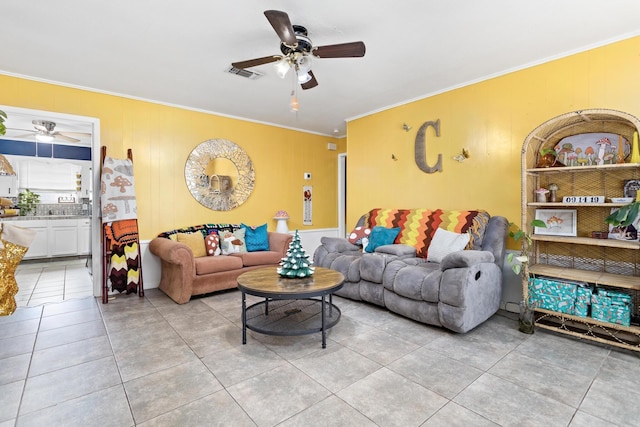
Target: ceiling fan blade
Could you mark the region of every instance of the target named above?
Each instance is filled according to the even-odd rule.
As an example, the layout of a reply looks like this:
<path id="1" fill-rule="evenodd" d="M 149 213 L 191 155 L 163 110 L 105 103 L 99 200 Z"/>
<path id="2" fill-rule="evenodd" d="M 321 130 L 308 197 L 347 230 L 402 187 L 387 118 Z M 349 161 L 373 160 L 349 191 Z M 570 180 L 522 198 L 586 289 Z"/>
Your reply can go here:
<path id="1" fill-rule="evenodd" d="M 297 39 L 290 20 L 288 14 L 284 12 L 275 10 L 268 10 L 263 12 L 282 42 L 287 46 L 292 48 L 297 46 Z"/>
<path id="2" fill-rule="evenodd" d="M 56 131 L 56 135 L 74 136 L 78 136 L 82 137 L 83 136 L 87 136 L 87 137 L 92 135 L 91 133 L 83 132 L 62 131 Z"/>
<path id="3" fill-rule="evenodd" d="M 38 131 L 31 129 L 13 128 L 8 127 L 5 129 L 10 130 L 26 132 L 36 133 Z"/>
<path id="4" fill-rule="evenodd" d="M 283 56 L 275 55 L 270 56 L 232 63 L 232 66 L 236 68 L 243 69 L 253 67 L 278 61 L 282 59 Z"/>
<path id="5" fill-rule="evenodd" d="M 54 132 L 52 136 L 55 138 L 64 140 L 70 142 L 78 142 L 81 140 L 74 138 L 73 138 L 58 132 Z"/>
<path id="6" fill-rule="evenodd" d="M 312 51 L 313 55 L 320 58 L 333 58 L 356 57 L 364 57 L 366 49 L 365 44 L 361 41 L 330 45 L 315 47 Z"/>
<path id="7" fill-rule="evenodd" d="M 311 80 L 308 81 L 308 82 L 301 84 L 302 89 L 305 90 L 313 88 L 319 85 L 312 71 L 311 70 L 307 73 L 311 76 Z"/>
<path id="8" fill-rule="evenodd" d="M 26 131 L 29 132 L 29 133 L 12 136 L 10 137 L 13 138 L 25 138 L 32 137 L 37 133 L 34 131 Z"/>

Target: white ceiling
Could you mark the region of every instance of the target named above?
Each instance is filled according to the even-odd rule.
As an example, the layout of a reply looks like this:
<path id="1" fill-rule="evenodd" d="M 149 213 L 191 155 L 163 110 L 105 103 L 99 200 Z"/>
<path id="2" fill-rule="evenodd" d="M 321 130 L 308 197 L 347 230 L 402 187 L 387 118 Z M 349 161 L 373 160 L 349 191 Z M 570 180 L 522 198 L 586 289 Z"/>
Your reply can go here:
<path id="1" fill-rule="evenodd" d="M 462 0 L 327 0 L 320 2 L 277 0 L 216 1 L 208 0 L 114 0 L 108 1 L 60 0 L 52 1 L 4 1 L 0 7 L 0 72 L 122 95 L 328 135 L 345 135 L 345 120 L 501 74 L 640 34 L 640 0 L 486 0 L 482 1 Z M 313 59 L 313 70 L 320 86 L 297 93 L 301 108 L 297 114 L 288 110 L 292 81 L 278 79 L 272 63 L 251 69 L 266 74 L 256 81 L 225 73 L 231 62 L 279 54 L 279 39 L 262 12 L 270 8 L 287 12 L 293 24 L 306 26 L 315 46 L 363 40 L 367 48 L 365 58 Z M 66 130 L 61 123 L 56 130 Z M 613 74 L 617 65 L 611 64 Z"/>

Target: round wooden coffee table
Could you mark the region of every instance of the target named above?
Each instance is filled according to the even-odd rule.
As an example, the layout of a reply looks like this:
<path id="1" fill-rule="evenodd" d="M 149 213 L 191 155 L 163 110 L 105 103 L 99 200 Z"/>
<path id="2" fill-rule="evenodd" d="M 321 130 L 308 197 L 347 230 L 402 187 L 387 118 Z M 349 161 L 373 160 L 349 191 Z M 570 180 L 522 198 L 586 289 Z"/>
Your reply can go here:
<path id="1" fill-rule="evenodd" d="M 316 267 L 313 275 L 305 278 L 285 278 L 278 275 L 275 267 L 265 267 L 241 274 L 238 278 L 238 287 L 242 294 L 242 342 L 246 345 L 246 329 L 269 335 L 290 336 L 309 334 L 318 332 L 322 332 L 322 348 L 326 348 L 326 331 L 338 323 L 341 313 L 338 307 L 332 303 L 332 294 L 343 286 L 344 276 L 336 271 L 320 267 Z M 265 298 L 264 300 L 247 307 L 246 302 L 246 294 Z"/>

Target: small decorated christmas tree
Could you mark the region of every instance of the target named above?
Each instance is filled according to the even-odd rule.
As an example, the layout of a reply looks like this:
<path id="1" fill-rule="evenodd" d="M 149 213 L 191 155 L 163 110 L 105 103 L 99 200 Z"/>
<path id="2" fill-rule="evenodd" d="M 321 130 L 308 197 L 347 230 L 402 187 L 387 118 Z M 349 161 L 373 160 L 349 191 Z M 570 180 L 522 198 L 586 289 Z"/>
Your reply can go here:
<path id="1" fill-rule="evenodd" d="M 302 278 L 310 276 L 314 274 L 314 268 L 311 261 L 308 260 L 309 256 L 302 247 L 297 229 L 288 249 L 286 256 L 280 263 L 281 267 L 277 269 L 278 274 L 283 277 L 292 278 Z"/>

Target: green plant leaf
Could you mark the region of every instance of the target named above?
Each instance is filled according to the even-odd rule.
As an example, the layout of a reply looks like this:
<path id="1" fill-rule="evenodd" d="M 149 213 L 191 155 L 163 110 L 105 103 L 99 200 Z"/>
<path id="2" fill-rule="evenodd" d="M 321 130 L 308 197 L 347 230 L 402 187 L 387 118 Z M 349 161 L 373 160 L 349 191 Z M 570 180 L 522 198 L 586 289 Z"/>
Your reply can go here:
<path id="1" fill-rule="evenodd" d="M 541 148 L 540 150 L 540 154 L 543 156 L 550 154 L 554 156 L 555 158 L 557 155 L 555 149 L 551 148 Z"/>
<path id="2" fill-rule="evenodd" d="M 534 219 L 531 223 L 532 229 L 533 227 L 546 228 L 546 223 L 543 221 L 539 219 Z"/>
<path id="3" fill-rule="evenodd" d="M 612 225 L 616 227 L 621 226 L 625 227 L 633 224 L 638 215 L 640 211 L 640 202 L 635 202 L 624 206 L 612 213 L 605 219 L 605 223 Z"/>

